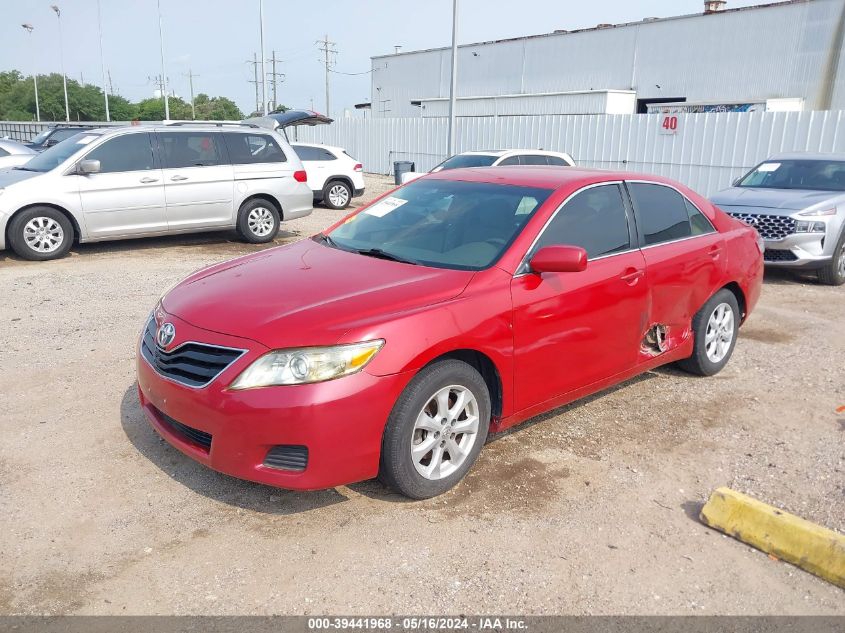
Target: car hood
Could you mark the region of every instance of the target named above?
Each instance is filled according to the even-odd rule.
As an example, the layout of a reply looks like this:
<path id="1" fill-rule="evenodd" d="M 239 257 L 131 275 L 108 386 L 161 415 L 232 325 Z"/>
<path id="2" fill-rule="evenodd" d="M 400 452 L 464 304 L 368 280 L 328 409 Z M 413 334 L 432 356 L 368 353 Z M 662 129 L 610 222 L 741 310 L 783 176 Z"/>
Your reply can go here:
<path id="1" fill-rule="evenodd" d="M 0 169 L 0 188 L 4 188 L 15 183 L 37 176 L 42 175 L 42 172 L 37 172 L 10 168 L 5 169 Z"/>
<path id="2" fill-rule="evenodd" d="M 841 197 L 840 192 L 804 190 L 739 187 L 733 187 L 717 193 L 711 197 L 711 201 L 719 207 L 740 207 L 744 208 L 753 207 L 782 210 L 789 212 L 806 208 L 833 198 Z"/>
<path id="3" fill-rule="evenodd" d="M 361 330 L 366 338 L 378 336 L 365 333 L 367 328 L 393 315 L 442 302 L 461 294 L 475 273 L 418 266 L 369 257 L 331 248 L 306 239 L 295 243 L 227 262 L 196 273 L 179 284 L 163 298 L 162 304 L 165 311 L 197 327 L 225 334 L 249 338 L 271 348 L 334 344 L 342 340 L 344 334 L 353 329 Z"/>

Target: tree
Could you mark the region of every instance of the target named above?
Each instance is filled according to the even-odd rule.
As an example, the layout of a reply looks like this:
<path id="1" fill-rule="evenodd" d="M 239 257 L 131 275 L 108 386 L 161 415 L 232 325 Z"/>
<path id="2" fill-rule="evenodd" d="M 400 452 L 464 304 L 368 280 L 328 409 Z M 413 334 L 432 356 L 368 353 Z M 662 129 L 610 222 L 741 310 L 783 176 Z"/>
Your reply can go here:
<path id="1" fill-rule="evenodd" d="M 138 118 L 143 121 L 161 121 L 165 119 L 165 106 L 163 98 L 156 97 L 143 100 L 138 103 Z M 170 118 L 176 120 L 191 119 L 191 109 L 190 104 L 177 97 L 171 97 L 168 99 L 170 112 Z"/>
<path id="2" fill-rule="evenodd" d="M 200 120 L 240 120 L 244 118 L 243 114 L 234 102 L 225 97 L 216 97 L 210 98 L 207 94 L 201 93 L 196 96 L 194 102 L 196 113 L 196 118 Z"/>

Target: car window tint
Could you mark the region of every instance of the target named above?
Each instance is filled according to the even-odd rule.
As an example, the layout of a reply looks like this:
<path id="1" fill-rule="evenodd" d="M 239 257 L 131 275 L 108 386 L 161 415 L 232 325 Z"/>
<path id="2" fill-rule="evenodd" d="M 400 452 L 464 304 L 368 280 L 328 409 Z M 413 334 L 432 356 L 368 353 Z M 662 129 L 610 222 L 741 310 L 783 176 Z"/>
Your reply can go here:
<path id="1" fill-rule="evenodd" d="M 223 152 L 220 135 L 213 132 L 159 132 L 163 167 L 168 168 L 181 168 L 218 165 L 226 162 Z"/>
<path id="2" fill-rule="evenodd" d="M 504 159 L 498 163 L 498 166 L 505 166 L 520 165 L 520 157 L 517 155 L 511 156 Z"/>
<path id="3" fill-rule="evenodd" d="M 629 188 L 637 208 L 646 246 L 681 239 L 691 235 L 690 219 L 683 196 L 672 188 L 656 184 L 638 183 L 630 183 Z"/>
<path id="4" fill-rule="evenodd" d="M 532 254 L 544 246 L 553 245 L 571 245 L 583 247 L 590 258 L 627 250 L 631 247 L 626 209 L 619 186 L 614 184 L 592 187 L 584 190 L 572 197 L 559 211 L 545 229 L 534 248 Z"/>
<path id="5" fill-rule="evenodd" d="M 520 156 L 520 165 L 548 165 L 548 163 L 545 155 L 539 155 L 528 154 Z"/>
<path id="6" fill-rule="evenodd" d="M 223 133 L 230 159 L 233 164 L 278 163 L 286 161 L 286 155 L 272 136 L 261 134 Z"/>
<path id="7" fill-rule="evenodd" d="M 84 159 L 100 161 L 100 173 L 109 173 L 135 171 L 150 170 L 155 168 L 153 153 L 148 133 L 129 133 L 108 140 L 85 155 Z"/>
<path id="8" fill-rule="evenodd" d="M 317 155 L 317 148 L 299 145 L 292 145 L 293 148 L 299 157 L 303 161 L 311 161 L 318 160 Z"/>
<path id="9" fill-rule="evenodd" d="M 327 150 L 322 148 L 316 148 L 316 156 L 317 156 L 316 160 L 327 161 L 337 160 L 337 158 L 334 154 Z"/>
<path id="10" fill-rule="evenodd" d="M 549 165 L 560 166 L 569 166 L 569 163 L 562 158 L 557 156 L 546 156 L 547 161 Z"/>
<path id="11" fill-rule="evenodd" d="M 9 154 L 9 152 L 2 148 L 0 148 L 0 157 L 8 156 Z"/>
<path id="12" fill-rule="evenodd" d="M 688 199 L 684 198 L 684 200 L 690 220 L 692 235 L 701 235 L 713 232 L 715 232 L 715 228 L 712 225 L 707 217 L 692 203 Z"/>
<path id="13" fill-rule="evenodd" d="M 49 140 L 53 142 L 59 142 L 77 134 L 82 130 L 75 128 L 71 129 L 57 129 L 51 136 L 50 134 Z"/>

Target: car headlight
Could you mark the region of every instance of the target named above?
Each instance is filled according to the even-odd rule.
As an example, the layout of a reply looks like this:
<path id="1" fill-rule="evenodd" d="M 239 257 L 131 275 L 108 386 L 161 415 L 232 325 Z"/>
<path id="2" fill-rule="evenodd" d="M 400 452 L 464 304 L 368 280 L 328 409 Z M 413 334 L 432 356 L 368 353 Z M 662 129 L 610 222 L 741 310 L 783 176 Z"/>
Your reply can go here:
<path id="1" fill-rule="evenodd" d="M 814 222 L 800 220 L 795 223 L 795 233 L 825 233 L 826 229 L 826 223 L 818 221 Z"/>
<path id="2" fill-rule="evenodd" d="M 241 390 L 259 387 L 304 384 L 330 380 L 358 372 L 368 364 L 385 343 L 383 339 L 328 347 L 314 347 L 274 350 L 256 360 L 236 378 L 229 388 L 235 390 Z"/>
<path id="3" fill-rule="evenodd" d="M 810 217 L 833 216 L 837 214 L 837 208 L 831 208 L 829 209 L 824 209 L 808 211 L 799 213 L 800 216 Z"/>

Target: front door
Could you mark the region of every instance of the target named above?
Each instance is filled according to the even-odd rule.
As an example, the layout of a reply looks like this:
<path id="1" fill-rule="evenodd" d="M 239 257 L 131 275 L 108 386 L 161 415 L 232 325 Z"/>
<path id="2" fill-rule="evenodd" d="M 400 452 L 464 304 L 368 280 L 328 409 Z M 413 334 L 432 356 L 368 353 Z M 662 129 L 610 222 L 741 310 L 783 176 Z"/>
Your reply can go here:
<path id="1" fill-rule="evenodd" d="M 584 247 L 589 257 L 586 270 L 575 273 L 533 273 L 526 267 L 515 276 L 512 283 L 515 371 L 515 398 L 518 411 L 545 402 L 632 368 L 637 362 L 637 354 L 644 334 L 648 300 L 644 259 L 634 240 L 635 234 L 631 227 L 630 212 L 619 184 L 611 183 L 588 187 L 575 194 L 561 207 L 544 229 L 527 259 L 541 247 L 551 245 L 574 245 Z"/>
<path id="2" fill-rule="evenodd" d="M 234 184 L 233 167 L 228 159 L 221 134 L 216 132 L 189 130 L 158 131 L 159 146 L 163 169 L 168 227 L 170 231 L 181 232 L 193 229 L 234 226 Z"/>
<path id="3" fill-rule="evenodd" d="M 78 183 L 81 205 L 88 234 L 92 239 L 165 232 L 167 228 L 164 187 L 162 173 L 154 159 L 150 133 L 133 131 L 109 139 L 91 150 L 83 159 L 100 161 L 100 173 L 72 176 Z"/>

